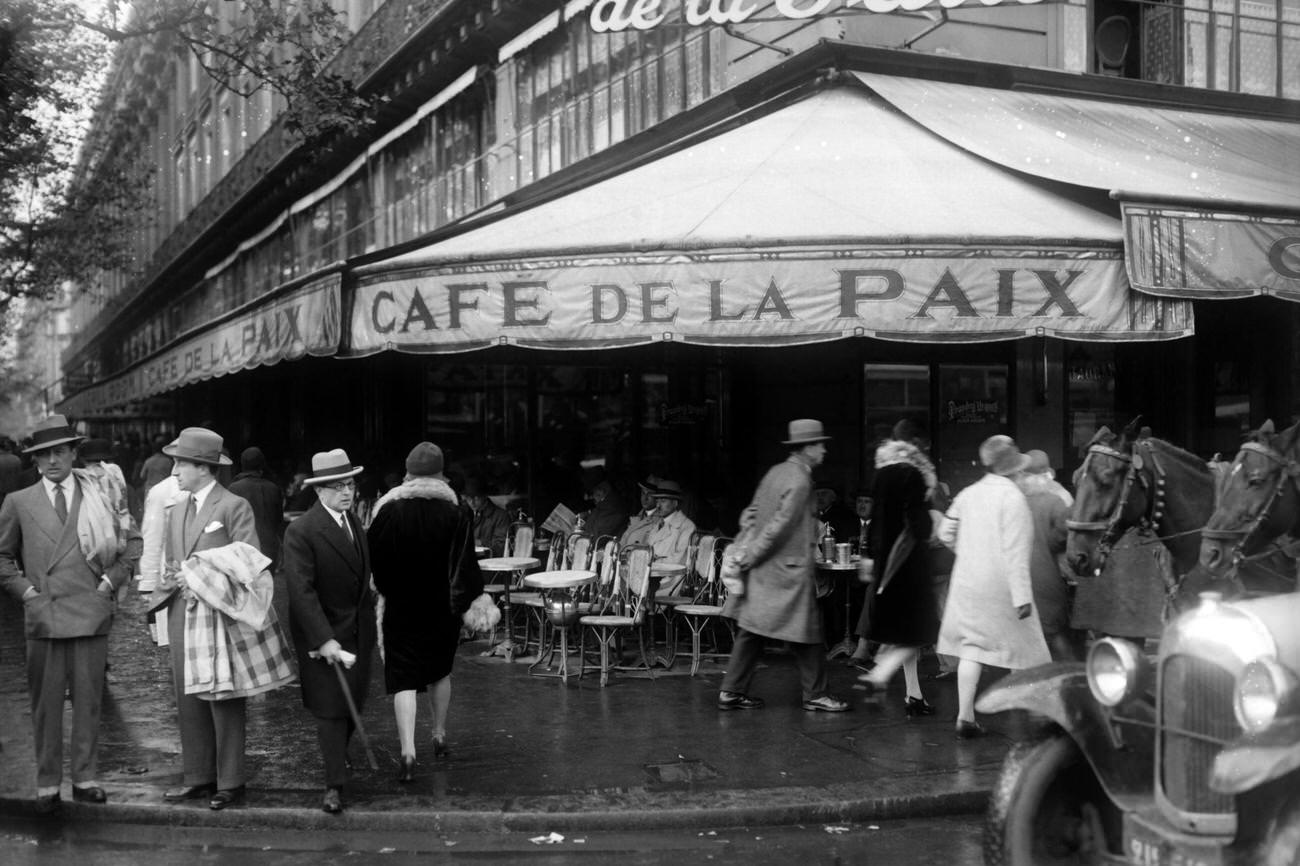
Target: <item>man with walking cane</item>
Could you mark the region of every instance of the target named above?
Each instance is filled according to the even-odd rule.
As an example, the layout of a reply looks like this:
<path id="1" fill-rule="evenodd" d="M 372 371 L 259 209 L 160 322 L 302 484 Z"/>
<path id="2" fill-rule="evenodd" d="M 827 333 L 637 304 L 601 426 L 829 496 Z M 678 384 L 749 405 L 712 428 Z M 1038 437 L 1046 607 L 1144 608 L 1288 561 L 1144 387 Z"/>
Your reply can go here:
<path id="1" fill-rule="evenodd" d="M 303 482 L 315 489 L 318 501 L 286 529 L 282 551 L 282 570 L 289 594 L 291 631 L 297 654 L 304 706 L 315 716 L 320 747 L 324 761 L 326 790 L 322 802 L 323 811 L 336 815 L 343 809 L 342 790 L 348 778 L 347 746 L 353 733 L 361 729 L 359 716 L 368 690 L 372 651 L 376 641 L 375 597 L 370 585 L 370 558 L 365 532 L 350 510 L 356 494 L 355 478 L 364 468 L 352 465 L 344 449 L 314 454 L 311 475 Z"/>

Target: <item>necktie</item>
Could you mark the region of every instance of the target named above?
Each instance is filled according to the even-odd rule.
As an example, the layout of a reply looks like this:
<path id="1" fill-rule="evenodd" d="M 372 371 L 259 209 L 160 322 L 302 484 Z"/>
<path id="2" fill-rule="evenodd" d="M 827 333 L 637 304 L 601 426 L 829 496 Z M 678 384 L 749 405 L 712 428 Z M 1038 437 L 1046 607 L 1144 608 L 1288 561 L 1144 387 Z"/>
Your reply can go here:
<path id="1" fill-rule="evenodd" d="M 196 514 L 196 501 L 194 497 L 190 496 L 187 503 L 183 524 L 183 530 L 187 531 L 189 526 Z"/>
<path id="2" fill-rule="evenodd" d="M 56 513 L 61 523 L 66 522 L 68 515 L 68 511 L 66 499 L 62 484 L 56 484 L 54 499 L 54 506 Z"/>

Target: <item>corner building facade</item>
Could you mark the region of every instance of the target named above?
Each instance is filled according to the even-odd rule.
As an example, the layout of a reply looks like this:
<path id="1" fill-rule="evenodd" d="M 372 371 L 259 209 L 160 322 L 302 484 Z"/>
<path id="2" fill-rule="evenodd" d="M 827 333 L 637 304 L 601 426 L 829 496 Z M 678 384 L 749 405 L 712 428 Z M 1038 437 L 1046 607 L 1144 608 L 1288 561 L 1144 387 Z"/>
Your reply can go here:
<path id="1" fill-rule="evenodd" d="M 1047 452 L 1060 473 L 1073 471 L 1099 425 L 1122 426 L 1139 414 L 1156 435 L 1205 455 L 1234 452 L 1245 428 L 1300 418 L 1300 240 L 1300 2 L 1243 3 L 1230 14 L 1200 3 L 1009 3 L 876 11 L 837 2 L 733 4 L 664 0 L 659 22 L 633 18 L 626 3 L 339 1 L 355 35 L 335 65 L 388 101 L 364 138 L 307 150 L 286 134 L 275 100 L 217 93 L 162 44 L 125 45 L 92 135 L 153 170 L 157 218 L 135 233 L 138 268 L 103 276 L 106 298 L 77 302 L 60 408 L 105 436 L 210 422 L 237 449 L 257 443 L 286 475 L 314 451 L 341 445 L 381 477 L 421 438 L 438 441 L 458 468 L 486 479 L 492 494 L 542 518 L 557 501 L 580 505 L 582 468 L 601 464 L 623 485 L 651 473 L 682 481 L 701 520 L 729 530 L 792 417 L 819 417 L 834 438 L 825 474 L 845 495 L 869 481 L 875 443 L 902 417 L 924 430 L 941 476 L 955 491 L 977 477 L 977 443 L 999 431 Z"/>

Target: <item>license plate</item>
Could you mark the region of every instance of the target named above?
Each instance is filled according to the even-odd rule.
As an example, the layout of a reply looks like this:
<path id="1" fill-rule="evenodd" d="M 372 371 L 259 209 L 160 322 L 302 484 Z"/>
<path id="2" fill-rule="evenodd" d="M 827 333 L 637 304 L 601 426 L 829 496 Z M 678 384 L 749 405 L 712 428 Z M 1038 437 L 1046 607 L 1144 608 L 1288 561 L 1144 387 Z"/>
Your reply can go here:
<path id="1" fill-rule="evenodd" d="M 1166 839 L 1137 827 L 1129 827 L 1125 843 L 1125 851 L 1127 862 L 1136 866 L 1221 866 L 1222 860 L 1218 849 L 1195 848 L 1187 848 L 1172 840 Z"/>

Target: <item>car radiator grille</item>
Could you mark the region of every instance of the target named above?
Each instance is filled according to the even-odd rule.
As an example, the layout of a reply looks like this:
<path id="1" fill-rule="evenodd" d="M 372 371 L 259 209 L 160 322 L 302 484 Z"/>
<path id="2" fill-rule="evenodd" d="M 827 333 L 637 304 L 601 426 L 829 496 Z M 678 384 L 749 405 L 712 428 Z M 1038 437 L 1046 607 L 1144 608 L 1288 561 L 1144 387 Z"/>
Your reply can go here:
<path id="1" fill-rule="evenodd" d="M 1233 713 L 1234 676 L 1227 670 L 1205 659 L 1178 654 L 1165 659 L 1162 679 L 1160 738 L 1160 780 L 1165 796 L 1172 805 L 1183 811 L 1202 814 L 1233 812 L 1232 796 L 1212 791 L 1208 783 L 1214 760 L 1224 744 L 1242 733 Z"/>

